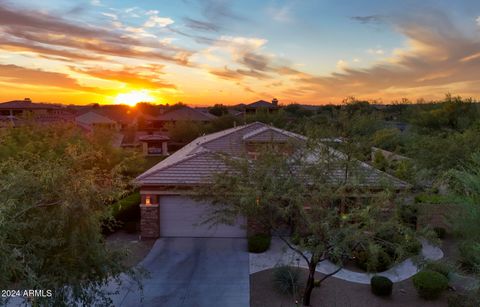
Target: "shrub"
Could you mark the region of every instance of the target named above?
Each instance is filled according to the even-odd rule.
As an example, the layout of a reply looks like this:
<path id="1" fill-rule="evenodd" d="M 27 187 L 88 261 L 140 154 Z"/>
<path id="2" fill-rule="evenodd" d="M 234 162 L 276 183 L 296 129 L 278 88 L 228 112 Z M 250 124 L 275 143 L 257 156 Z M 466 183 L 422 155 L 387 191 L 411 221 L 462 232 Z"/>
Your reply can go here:
<path id="1" fill-rule="evenodd" d="M 405 244 L 405 249 L 409 255 L 415 255 L 419 254 L 422 248 L 422 245 L 420 241 L 416 239 L 410 239 L 412 240 L 408 240 Z"/>
<path id="2" fill-rule="evenodd" d="M 437 237 L 441 239 L 444 239 L 446 235 L 446 229 L 442 227 L 434 227 L 433 229 L 436 234 Z"/>
<path id="3" fill-rule="evenodd" d="M 248 239 L 248 248 L 249 252 L 254 253 L 262 253 L 268 250 L 270 246 L 271 240 L 271 236 L 269 235 L 262 234 L 258 234 L 256 235 L 250 236 Z"/>
<path id="4" fill-rule="evenodd" d="M 393 286 L 393 283 L 389 278 L 381 276 L 373 276 L 371 279 L 371 289 L 372 293 L 378 296 L 387 296 L 391 295 Z"/>
<path id="5" fill-rule="evenodd" d="M 278 291 L 283 294 L 293 294 L 297 293 L 300 286 L 300 272 L 298 269 L 287 266 L 281 266 L 274 269 L 273 276 L 273 280 L 274 288 Z"/>
<path id="6" fill-rule="evenodd" d="M 118 201 L 112 205 L 112 214 L 116 219 L 124 222 L 128 221 L 139 220 L 139 205 L 141 201 L 141 197 L 139 192 L 135 192 Z"/>
<path id="7" fill-rule="evenodd" d="M 463 267 L 472 272 L 480 272 L 480 244 L 473 241 L 465 241 L 460 244 L 459 248 L 460 254 L 460 258 L 459 260 Z"/>
<path id="8" fill-rule="evenodd" d="M 373 272 L 381 272 L 387 270 L 392 264 L 392 260 L 390 256 L 386 252 L 382 250 L 375 254 L 370 252 L 366 250 L 359 250 L 355 255 L 355 262 L 357 266 L 363 270 Z"/>
<path id="9" fill-rule="evenodd" d="M 400 218 L 403 223 L 409 226 L 413 229 L 416 229 L 417 221 L 418 209 L 416 206 L 412 205 L 402 205 L 404 206 L 400 206 L 399 211 Z"/>
<path id="10" fill-rule="evenodd" d="M 445 262 L 439 262 L 429 261 L 431 262 L 427 262 L 424 266 L 423 269 L 426 270 L 437 272 L 441 274 L 447 278 L 448 279 L 449 279 L 449 275 L 452 271 L 453 270 L 452 266 Z"/>
<path id="11" fill-rule="evenodd" d="M 446 290 L 448 286 L 448 279 L 443 275 L 437 272 L 432 271 L 428 270 L 422 270 L 413 277 L 413 283 L 420 297 L 428 300 L 432 300 L 438 298 L 444 290 Z"/>

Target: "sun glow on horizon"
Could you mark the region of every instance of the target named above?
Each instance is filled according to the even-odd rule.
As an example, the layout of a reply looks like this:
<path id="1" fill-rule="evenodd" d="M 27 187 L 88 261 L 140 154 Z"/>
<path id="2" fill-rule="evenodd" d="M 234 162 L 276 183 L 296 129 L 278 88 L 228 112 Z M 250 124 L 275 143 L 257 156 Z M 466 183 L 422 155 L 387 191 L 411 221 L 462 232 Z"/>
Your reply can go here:
<path id="1" fill-rule="evenodd" d="M 114 102 L 117 104 L 125 104 L 134 107 L 137 103 L 142 102 L 154 102 L 155 98 L 151 96 L 150 91 L 146 90 L 134 90 L 127 93 L 120 93 L 115 97 Z"/>

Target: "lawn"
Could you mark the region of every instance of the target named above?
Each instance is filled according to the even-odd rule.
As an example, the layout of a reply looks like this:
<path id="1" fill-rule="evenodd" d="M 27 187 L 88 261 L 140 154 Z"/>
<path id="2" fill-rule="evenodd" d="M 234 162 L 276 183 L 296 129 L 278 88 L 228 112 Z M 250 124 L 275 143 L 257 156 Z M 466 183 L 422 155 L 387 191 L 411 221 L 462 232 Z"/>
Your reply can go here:
<path id="1" fill-rule="evenodd" d="M 311 304 L 313 306 L 318 306 L 365 307 L 397 306 L 400 307 L 411 306 L 440 307 L 447 306 L 447 291 L 442 294 L 441 298 L 434 301 L 427 301 L 419 298 L 411 280 L 411 279 L 398 283 L 394 284 L 392 296 L 388 298 L 381 298 L 371 294 L 370 285 L 359 284 L 346 281 L 332 277 L 324 281 L 320 287 L 313 290 Z M 272 278 L 273 268 L 250 275 L 250 279 L 251 307 L 290 306 L 296 306 L 293 298 L 279 293 L 275 290 L 272 284 Z M 307 270 L 302 269 L 302 280 L 306 280 Z M 316 279 L 321 278 L 321 274 L 317 272 Z M 298 306 L 302 306 L 300 301 Z"/>

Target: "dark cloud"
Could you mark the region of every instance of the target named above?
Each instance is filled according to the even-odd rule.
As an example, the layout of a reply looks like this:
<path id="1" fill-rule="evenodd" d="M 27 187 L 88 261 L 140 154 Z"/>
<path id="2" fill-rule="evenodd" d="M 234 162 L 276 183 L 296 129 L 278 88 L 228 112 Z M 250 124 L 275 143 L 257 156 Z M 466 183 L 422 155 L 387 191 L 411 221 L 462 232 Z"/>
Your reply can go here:
<path id="1" fill-rule="evenodd" d="M 264 73 L 255 70 L 237 69 L 230 69 L 226 66 L 222 69 L 213 69 L 209 71 L 210 73 L 219 77 L 223 79 L 234 80 L 241 80 L 246 77 L 251 77 L 259 79 L 268 79 L 272 78 L 272 77 Z"/>
<path id="2" fill-rule="evenodd" d="M 228 0 L 199 0 L 197 1 L 186 1 L 189 6 L 198 5 L 201 13 L 201 19 L 197 18 L 187 17 L 184 18 L 186 26 L 191 29 L 194 30 L 206 32 L 219 32 L 226 29 L 232 21 L 245 21 L 248 19 L 232 10 L 233 2 Z M 199 40 L 199 42 L 204 42 L 208 43 L 208 40 Z"/>
<path id="3" fill-rule="evenodd" d="M 350 17 L 350 19 L 363 24 L 369 24 L 373 23 L 376 24 L 384 22 L 384 16 L 378 15 L 369 15 L 367 16 L 354 16 Z"/>
<path id="4" fill-rule="evenodd" d="M 186 26 L 194 30 L 219 32 L 218 31 L 220 30 L 220 26 L 217 24 L 210 22 L 198 20 L 191 18 L 185 17 L 187 18 L 184 18 Z"/>
<path id="5" fill-rule="evenodd" d="M 31 51 L 44 52 L 48 55 L 62 56 L 66 57 L 75 56 L 71 59 L 78 59 L 78 53 L 115 56 L 131 58 L 140 58 L 173 62 L 182 65 L 189 65 L 189 58 L 194 52 L 163 43 L 159 40 L 145 39 L 114 29 L 96 27 L 78 22 L 74 23 L 57 16 L 37 11 L 26 10 L 10 7 L 0 3 L 0 29 L 4 35 L 3 39 L 23 45 L 23 49 L 30 45 Z M 38 44 L 46 45 L 45 49 L 40 48 Z M 137 46 L 148 47 L 141 49 Z M 62 55 L 58 53 L 65 51 Z"/>

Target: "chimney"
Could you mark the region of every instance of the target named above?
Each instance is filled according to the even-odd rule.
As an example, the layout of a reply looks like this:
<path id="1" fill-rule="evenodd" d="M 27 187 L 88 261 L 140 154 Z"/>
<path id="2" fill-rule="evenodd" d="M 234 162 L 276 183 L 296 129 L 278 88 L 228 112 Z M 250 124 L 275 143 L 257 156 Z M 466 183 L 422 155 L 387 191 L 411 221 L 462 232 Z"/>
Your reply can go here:
<path id="1" fill-rule="evenodd" d="M 272 101 L 272 105 L 277 106 L 278 106 L 278 100 L 275 98 L 273 98 Z"/>

